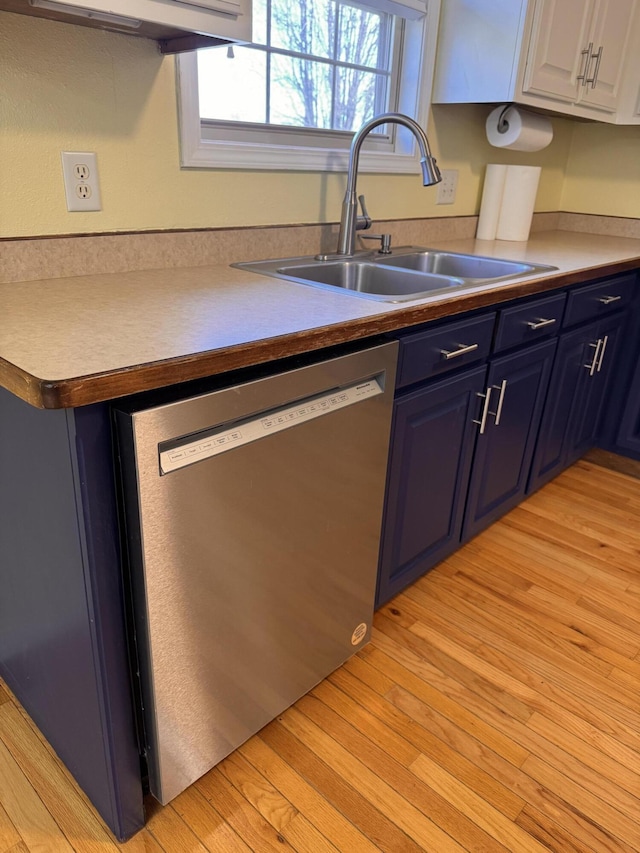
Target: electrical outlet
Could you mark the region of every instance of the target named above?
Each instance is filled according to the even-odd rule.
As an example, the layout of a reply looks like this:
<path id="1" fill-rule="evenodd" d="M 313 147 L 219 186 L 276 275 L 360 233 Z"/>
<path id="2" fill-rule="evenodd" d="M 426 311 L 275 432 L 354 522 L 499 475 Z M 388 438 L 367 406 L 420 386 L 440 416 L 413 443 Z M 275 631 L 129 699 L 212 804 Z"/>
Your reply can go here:
<path id="1" fill-rule="evenodd" d="M 458 178 L 458 170 L 445 170 L 441 170 L 442 180 L 437 186 L 437 195 L 436 204 L 453 204 L 455 200 Z"/>
<path id="2" fill-rule="evenodd" d="M 96 156 L 95 152 L 62 152 L 62 162 L 65 192 L 68 211 L 98 211 L 102 209 Z"/>

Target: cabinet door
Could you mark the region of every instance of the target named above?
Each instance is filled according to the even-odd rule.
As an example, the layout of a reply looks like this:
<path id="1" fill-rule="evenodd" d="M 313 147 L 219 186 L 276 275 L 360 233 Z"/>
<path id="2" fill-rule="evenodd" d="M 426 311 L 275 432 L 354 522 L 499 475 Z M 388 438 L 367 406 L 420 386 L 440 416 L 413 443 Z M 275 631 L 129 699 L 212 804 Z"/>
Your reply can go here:
<path id="1" fill-rule="evenodd" d="M 572 414 L 578 406 L 578 401 L 584 398 L 586 385 L 589 378 L 589 366 L 593 360 L 598 337 L 597 333 L 598 323 L 592 323 L 562 336 L 559 342 L 548 393 L 535 450 L 527 492 L 532 492 L 554 477 L 566 467 L 566 457 L 569 440 L 568 432 Z"/>
<path id="2" fill-rule="evenodd" d="M 587 78 L 579 89 L 579 100 L 586 105 L 612 112 L 616 112 L 625 56 L 637 0 L 596 0 L 588 41 L 592 46 L 589 59 Z"/>
<path id="3" fill-rule="evenodd" d="M 594 367 L 583 371 L 583 392 L 577 396 L 569 427 L 566 458 L 563 467 L 570 465 L 595 445 L 599 426 L 615 368 L 616 358 L 626 318 L 626 314 L 617 314 L 597 324 L 594 334 L 585 335 L 585 343 L 591 354 L 585 363 L 595 363 Z"/>
<path id="4" fill-rule="evenodd" d="M 534 447 L 548 386 L 552 363 L 557 341 L 553 340 L 497 360 L 490 366 L 488 380 L 490 395 L 489 415 L 484 433 L 478 436 L 471 477 L 463 530 L 463 541 L 476 534 L 518 503 L 524 495 Z"/>
<path id="5" fill-rule="evenodd" d="M 589 43 L 588 34 L 593 0 L 540 0 L 536 5 L 528 53 L 523 89 L 527 92 L 571 103 L 577 99 L 578 85 L 577 77 L 584 72 L 588 57 L 584 52 Z"/>
<path id="6" fill-rule="evenodd" d="M 481 401 L 479 396 L 485 385 L 486 365 L 463 372 L 457 376 L 428 385 L 401 398 L 395 404 L 392 444 L 390 457 L 377 598 L 379 607 L 458 547 L 471 460 L 477 427 L 473 422 L 477 416 Z"/>
<path id="7" fill-rule="evenodd" d="M 623 413 L 616 439 L 616 449 L 635 458 L 640 459 L 640 361 L 639 361 L 630 382 L 627 394 L 627 401 Z"/>

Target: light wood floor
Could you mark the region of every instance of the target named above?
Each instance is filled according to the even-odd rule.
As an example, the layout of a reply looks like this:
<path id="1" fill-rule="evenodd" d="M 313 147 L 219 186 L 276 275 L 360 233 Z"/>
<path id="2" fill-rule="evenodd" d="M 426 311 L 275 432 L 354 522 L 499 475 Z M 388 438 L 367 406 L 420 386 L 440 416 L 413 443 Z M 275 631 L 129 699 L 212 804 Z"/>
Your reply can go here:
<path id="1" fill-rule="evenodd" d="M 131 851 L 179 853 L 298 851 L 302 853 L 370 853 L 378 850 L 400 853 L 471 851 L 522 853 L 637 853 L 640 849 L 640 482 L 589 462 L 580 462 L 377 613 L 374 640 L 354 658 L 166 808 L 151 804 L 148 826 L 126 845 L 117 845 L 19 707 L 0 686 L 0 853 Z"/>

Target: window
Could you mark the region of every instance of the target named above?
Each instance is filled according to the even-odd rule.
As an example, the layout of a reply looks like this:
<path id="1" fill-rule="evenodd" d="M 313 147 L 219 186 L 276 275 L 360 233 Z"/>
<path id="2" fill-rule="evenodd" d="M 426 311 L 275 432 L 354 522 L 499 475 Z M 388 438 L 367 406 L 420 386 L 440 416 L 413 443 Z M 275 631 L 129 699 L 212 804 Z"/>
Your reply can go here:
<path id="1" fill-rule="evenodd" d="M 392 0 L 368 0 L 367 4 L 334 0 L 253 0 L 254 42 L 250 45 L 208 48 L 178 57 L 179 99 L 183 166 L 310 170 L 345 170 L 352 135 L 366 120 L 384 111 L 403 111 L 425 125 L 437 26 L 437 0 Z M 363 148 L 360 164 L 362 170 L 392 172 L 418 171 L 413 137 L 394 124 L 372 131 Z"/>

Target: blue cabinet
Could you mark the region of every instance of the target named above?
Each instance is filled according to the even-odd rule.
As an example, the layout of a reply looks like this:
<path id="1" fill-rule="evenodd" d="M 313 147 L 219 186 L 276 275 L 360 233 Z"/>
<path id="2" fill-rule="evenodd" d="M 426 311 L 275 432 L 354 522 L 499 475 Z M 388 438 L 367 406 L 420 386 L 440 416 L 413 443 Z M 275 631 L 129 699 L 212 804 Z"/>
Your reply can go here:
<path id="1" fill-rule="evenodd" d="M 455 550 L 461 544 L 519 502 L 524 496 L 535 440 L 545 398 L 556 342 L 555 338 L 498 358 L 489 366 L 469 368 L 438 382 L 428 383 L 396 398 L 377 598 L 379 607 Z"/>
<path id="2" fill-rule="evenodd" d="M 521 348 L 498 357 L 487 366 L 496 314 L 481 314 L 401 338 L 401 354 L 390 457 L 377 598 L 378 607 L 458 548 L 465 541 L 523 499 L 557 339 L 548 337 L 561 317 L 565 299 L 564 293 L 551 298 L 527 300 L 501 312 L 495 346 L 500 349 Z M 471 358 L 477 366 L 458 367 Z M 448 378 L 434 380 L 448 370 Z"/>
<path id="3" fill-rule="evenodd" d="M 125 633 L 125 595 L 121 579 L 121 561 L 108 405 L 101 404 L 77 409 L 39 410 L 0 388 L 0 564 L 3 570 L 0 600 L 0 673 L 118 839 L 124 840 L 144 825 L 143 792 Z"/>
<path id="4" fill-rule="evenodd" d="M 520 300 L 500 308 L 496 314 L 479 312 L 449 323 L 436 324 L 401 338 L 400 358 L 381 552 L 377 602 L 380 606 L 522 500 L 525 495 L 560 472 L 595 444 L 608 400 L 627 313 L 635 293 L 635 274 L 625 274 L 546 296 Z M 626 440 L 640 451 L 640 397 L 625 412 Z M 640 366 L 634 379 L 640 392 Z"/>
<path id="5" fill-rule="evenodd" d="M 546 395 L 557 341 L 553 339 L 497 359 L 490 366 L 481 422 L 469 487 L 462 539 L 466 540 L 476 534 L 521 501 L 524 496 L 532 457 Z"/>
<path id="6" fill-rule="evenodd" d="M 617 311 L 607 318 L 581 326 L 561 336 L 547 401 L 544 411 L 527 490 L 529 494 L 554 477 L 596 444 L 613 376 L 627 316 L 625 312 Z"/>
<path id="7" fill-rule="evenodd" d="M 477 428 L 475 422 L 481 402 L 480 396 L 485 386 L 486 366 L 466 369 L 456 376 L 435 382 L 401 397 L 395 403 L 394 420 L 381 555 L 377 603 L 381 605 L 459 547 L 465 498 Z"/>
<path id="8" fill-rule="evenodd" d="M 636 285 L 635 294 L 635 308 L 628 313 L 628 319 L 620 343 L 618 357 L 610 380 L 613 387 L 612 393 L 605 403 L 598 446 L 621 455 L 640 460 L 640 294 Z"/>

